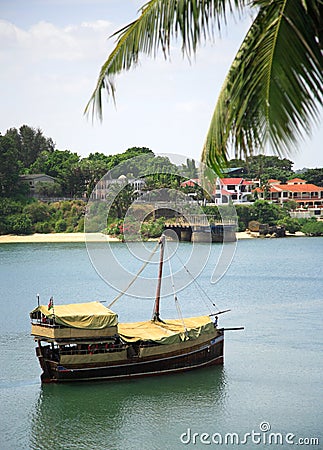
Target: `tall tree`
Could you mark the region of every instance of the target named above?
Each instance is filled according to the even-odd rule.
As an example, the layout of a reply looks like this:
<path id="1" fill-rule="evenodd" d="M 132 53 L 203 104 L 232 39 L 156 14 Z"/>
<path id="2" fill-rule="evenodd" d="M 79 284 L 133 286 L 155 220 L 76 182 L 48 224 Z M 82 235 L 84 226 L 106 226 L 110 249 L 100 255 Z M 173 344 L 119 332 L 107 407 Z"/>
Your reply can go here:
<path id="1" fill-rule="evenodd" d="M 115 96 L 114 76 L 119 73 L 128 70 L 138 63 L 140 53 L 155 55 L 160 48 L 164 52 L 165 58 L 169 56 L 172 39 L 181 39 L 183 54 L 189 57 L 196 52 L 198 45 L 212 36 L 215 28 L 221 26 L 221 20 L 226 18 L 227 11 L 250 9 L 254 12 L 255 18 L 237 53 L 222 87 L 203 149 L 202 158 L 219 173 L 227 161 L 228 149 L 232 144 L 237 156 L 248 155 L 263 149 L 268 142 L 278 154 L 288 154 L 303 135 L 309 135 L 313 124 L 318 119 L 319 107 L 323 102 L 323 28 L 322 21 L 323 3 L 319 0 L 214 0 L 151 0 L 140 9 L 141 16 L 114 34 L 118 38 L 116 46 L 102 66 L 96 87 L 85 111 L 97 112 L 102 119 L 102 92 Z"/>
<path id="2" fill-rule="evenodd" d="M 301 174 L 301 178 L 304 178 L 307 182 L 312 183 L 318 186 L 323 187 L 323 168 L 317 168 L 313 169 L 308 169 Z"/>
<path id="3" fill-rule="evenodd" d="M 198 178 L 198 170 L 195 163 L 195 161 L 196 160 L 187 158 L 186 160 L 186 164 L 182 164 L 181 170 L 181 174 L 185 176 L 190 179 L 194 179 Z"/>
<path id="4" fill-rule="evenodd" d="M 294 175 L 292 168 L 294 163 L 290 160 L 286 158 L 280 158 L 276 156 L 266 156 L 261 154 L 252 157 L 248 159 L 246 167 L 246 176 L 250 179 L 259 179 L 264 183 L 271 179 L 277 179 L 283 182 L 285 182 Z"/>
<path id="5" fill-rule="evenodd" d="M 67 150 L 62 151 L 58 150 L 51 151 L 53 152 L 45 151 L 40 153 L 40 154 L 30 169 L 32 173 L 42 172 L 55 178 L 61 186 L 63 195 L 72 196 L 80 196 L 85 190 L 85 180 L 79 164 L 80 159 L 78 155 Z"/>
<path id="6" fill-rule="evenodd" d="M 102 153 L 97 152 L 95 153 L 91 153 L 87 158 L 83 158 L 80 162 L 80 168 L 83 175 L 87 197 L 89 197 L 93 189 L 100 179 L 108 172 L 110 164 L 111 157 L 107 156 Z"/>
<path id="7" fill-rule="evenodd" d="M 31 165 L 35 162 L 40 153 L 44 151 L 53 152 L 55 146 L 53 140 L 44 136 L 42 130 L 38 128 L 35 129 L 26 125 L 22 125 L 18 130 L 15 128 L 8 129 L 5 135 L 6 136 L 12 139 L 18 152 L 18 158 L 21 163 L 21 167 L 29 169 Z"/>
<path id="8" fill-rule="evenodd" d="M 13 195 L 18 190 L 19 178 L 18 152 L 16 148 L 13 140 L 7 137 L 0 134 L 0 196 L 4 197 Z"/>

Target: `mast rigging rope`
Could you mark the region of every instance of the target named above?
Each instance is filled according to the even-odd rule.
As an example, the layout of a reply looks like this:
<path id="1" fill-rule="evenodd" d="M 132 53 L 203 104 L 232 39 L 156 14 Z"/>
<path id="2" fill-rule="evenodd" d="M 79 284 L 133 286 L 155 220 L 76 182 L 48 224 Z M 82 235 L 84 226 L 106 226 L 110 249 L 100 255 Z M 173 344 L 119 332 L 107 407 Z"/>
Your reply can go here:
<path id="1" fill-rule="evenodd" d="M 130 282 L 124 290 L 118 294 L 116 298 L 108 305 L 108 309 L 109 308 L 115 304 L 128 290 L 137 279 L 151 260 L 155 253 L 159 245 L 159 242 L 158 242 L 152 251 L 149 257 L 145 263 L 142 266 L 135 276 Z"/>

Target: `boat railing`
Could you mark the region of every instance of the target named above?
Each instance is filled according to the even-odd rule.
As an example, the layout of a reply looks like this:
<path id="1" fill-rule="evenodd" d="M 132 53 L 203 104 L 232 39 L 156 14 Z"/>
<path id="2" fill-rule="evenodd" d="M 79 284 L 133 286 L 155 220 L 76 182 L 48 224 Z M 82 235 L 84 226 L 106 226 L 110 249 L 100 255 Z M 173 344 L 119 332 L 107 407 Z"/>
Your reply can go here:
<path id="1" fill-rule="evenodd" d="M 32 325 L 37 325 L 50 328 L 65 328 L 67 327 L 58 324 L 52 319 L 32 319 L 31 322 Z"/>
<path id="2" fill-rule="evenodd" d="M 60 349 L 60 354 L 63 355 L 80 355 L 97 354 L 108 353 L 119 352 L 125 349 L 127 346 L 122 344 L 118 344 L 113 347 L 104 347 L 106 346 L 95 348 L 91 348 L 90 345 L 85 349 Z"/>

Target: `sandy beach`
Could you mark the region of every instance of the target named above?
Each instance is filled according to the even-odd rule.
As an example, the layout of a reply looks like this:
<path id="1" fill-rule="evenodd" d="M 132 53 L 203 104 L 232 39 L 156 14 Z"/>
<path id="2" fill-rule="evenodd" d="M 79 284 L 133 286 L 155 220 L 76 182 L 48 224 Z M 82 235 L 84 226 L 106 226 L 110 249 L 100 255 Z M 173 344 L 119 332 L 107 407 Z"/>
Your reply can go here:
<path id="1" fill-rule="evenodd" d="M 21 235 L 20 236 L 14 235 L 4 235 L 0 236 L 0 244 L 3 243 L 7 244 L 10 243 L 62 243 L 85 242 L 85 233 L 51 233 L 49 234 L 43 234 Z M 120 242 L 120 240 L 116 238 L 99 233 L 95 233 L 91 234 L 87 234 L 87 241 L 96 242 Z M 238 240 L 243 239 L 249 239 L 257 237 L 258 233 L 240 232 L 236 233 Z"/>
<path id="2" fill-rule="evenodd" d="M 250 239 L 259 237 L 259 233 L 257 232 L 243 231 L 245 232 L 236 232 L 236 234 L 237 240 L 244 239 Z"/>
<path id="3" fill-rule="evenodd" d="M 18 236 L 14 235 L 4 235 L 0 236 L 0 244 L 3 243 L 56 243 L 85 242 L 85 233 L 53 233 L 49 234 L 42 234 L 22 235 Z M 101 233 L 94 233 L 92 234 L 87 234 L 87 241 L 91 240 L 93 242 L 115 242 L 113 241 L 120 242 L 117 238 L 110 237 Z"/>

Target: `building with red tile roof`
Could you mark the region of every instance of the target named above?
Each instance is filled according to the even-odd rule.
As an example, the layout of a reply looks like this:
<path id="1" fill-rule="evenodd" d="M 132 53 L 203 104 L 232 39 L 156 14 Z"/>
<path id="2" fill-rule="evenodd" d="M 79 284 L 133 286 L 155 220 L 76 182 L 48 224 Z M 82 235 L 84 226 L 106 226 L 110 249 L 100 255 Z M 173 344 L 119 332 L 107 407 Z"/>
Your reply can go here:
<path id="1" fill-rule="evenodd" d="M 259 187 L 254 190 L 260 199 L 264 199 L 265 198 L 275 203 L 279 203 L 283 204 L 284 202 L 292 200 L 296 202 L 299 208 L 323 208 L 323 188 L 310 183 L 308 185 L 305 180 L 299 178 L 296 178 L 289 180 L 285 183 L 281 183 L 280 181 L 274 182 L 274 180 L 270 180 L 268 181 L 270 185 L 269 189 L 261 188 Z"/>
<path id="2" fill-rule="evenodd" d="M 214 188 L 212 188 L 212 195 L 213 199 L 216 204 L 241 203 L 248 201 L 252 194 L 253 187 L 254 188 L 260 184 L 259 180 L 253 181 L 246 180 L 240 177 L 238 178 L 234 178 L 217 178 L 215 184 Z M 200 179 L 191 179 L 183 182 L 181 184 L 182 187 L 188 186 L 193 187 L 200 184 Z"/>
<path id="3" fill-rule="evenodd" d="M 249 181 L 239 177 L 240 178 L 218 178 L 216 184 L 216 188 L 214 194 L 214 200 L 216 204 L 241 203 L 247 202 L 253 194 L 252 193 L 253 189 L 260 184 L 258 180 L 254 181 Z"/>
<path id="4" fill-rule="evenodd" d="M 181 183 L 181 187 L 193 187 L 200 184 L 200 180 L 197 178 L 193 178 L 195 179 L 190 179 L 185 181 Z"/>
<path id="5" fill-rule="evenodd" d="M 304 180 L 299 178 L 296 178 L 289 180 L 285 183 L 289 185 L 293 185 L 306 184 L 306 180 Z"/>

